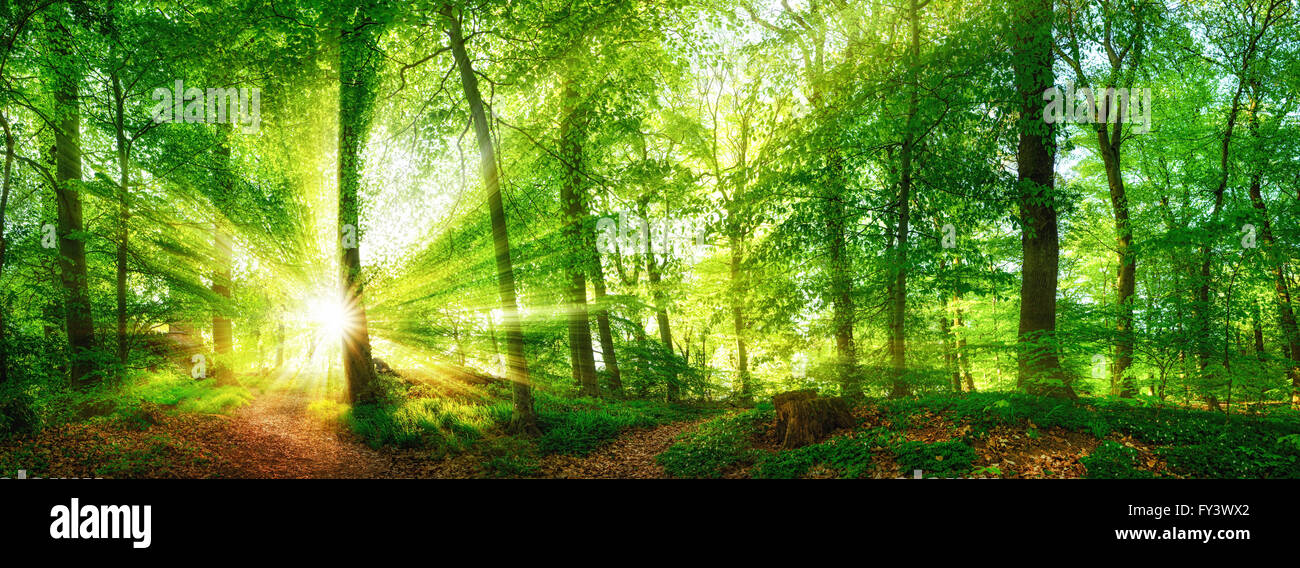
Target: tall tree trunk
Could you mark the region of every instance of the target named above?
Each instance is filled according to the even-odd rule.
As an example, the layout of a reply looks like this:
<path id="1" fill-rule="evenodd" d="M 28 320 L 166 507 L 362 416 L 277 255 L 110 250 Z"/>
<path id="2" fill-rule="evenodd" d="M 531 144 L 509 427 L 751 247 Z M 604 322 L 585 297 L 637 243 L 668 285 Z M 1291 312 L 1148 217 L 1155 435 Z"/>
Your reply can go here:
<path id="1" fill-rule="evenodd" d="M 966 325 L 964 319 L 964 312 L 960 305 L 962 298 L 960 294 L 954 295 L 955 311 L 954 325 L 956 337 L 956 355 L 958 368 L 964 382 L 966 392 L 975 392 L 975 386 L 973 380 L 971 357 L 967 350 L 965 331 Z"/>
<path id="2" fill-rule="evenodd" d="M 0 274 L 2 276 L 6 261 L 7 239 L 4 232 L 8 200 L 10 194 L 12 177 L 12 169 L 15 153 L 15 144 L 8 119 L 4 113 L 0 111 L 0 129 L 2 129 L 5 153 L 2 182 L 0 180 Z M 0 297 L 0 385 L 8 381 L 8 357 L 6 324 L 7 304 Z"/>
<path id="3" fill-rule="evenodd" d="M 338 217 L 340 251 L 341 300 L 348 316 L 347 327 L 343 336 L 343 368 L 350 400 L 354 403 L 370 402 L 377 396 L 376 379 L 370 346 L 361 272 L 359 211 L 360 159 L 373 105 L 376 67 L 373 40 L 376 26 L 362 9 L 353 9 L 345 11 L 340 36 L 339 96 Z"/>
<path id="4" fill-rule="evenodd" d="M 213 367 L 218 384 L 231 384 L 233 380 L 233 370 L 229 357 L 233 349 L 233 337 L 231 320 L 225 315 L 231 295 L 233 243 L 231 235 L 221 229 L 218 221 L 214 226 L 213 238 L 214 242 L 214 267 L 212 291 L 222 299 L 214 308 L 212 323 L 212 331 L 216 360 Z"/>
<path id="5" fill-rule="evenodd" d="M 73 385 L 81 388 L 90 384 L 92 373 L 96 370 L 89 352 L 95 348 L 95 340 L 91 306 L 88 293 L 88 280 L 81 203 L 78 184 L 82 178 L 82 155 L 80 144 L 79 90 L 80 74 L 72 68 L 72 39 L 70 33 L 62 22 L 55 22 L 52 40 L 54 51 L 66 67 L 54 72 L 54 104 L 56 171 L 55 195 L 58 219 L 57 228 L 61 280 L 67 296 L 65 308 L 66 330 L 69 344 L 70 376 Z"/>
<path id="6" fill-rule="evenodd" d="M 1136 281 L 1136 255 L 1133 249 L 1129 209 L 1122 174 L 1120 155 L 1122 136 L 1123 107 L 1117 109 L 1113 132 L 1109 131 L 1105 122 L 1098 123 L 1097 134 L 1098 144 L 1106 172 L 1117 238 L 1116 243 L 1117 266 L 1116 295 L 1116 339 L 1114 361 L 1111 367 L 1111 394 L 1129 398 L 1136 394 L 1133 377 L 1128 373 L 1133 361 L 1133 303 Z M 1104 109 L 1101 116 L 1109 116 Z"/>
<path id="7" fill-rule="evenodd" d="M 276 339 L 276 350 L 275 369 L 279 370 L 283 367 L 284 361 L 284 353 L 286 337 L 285 332 L 285 324 L 283 320 L 284 315 L 281 311 L 278 316 Z"/>
<path id="8" fill-rule="evenodd" d="M 1060 368 L 1055 342 L 1056 322 L 1056 298 L 1059 262 L 1059 239 L 1054 190 L 1054 161 L 1055 145 L 1053 128 L 1044 118 L 1045 101 L 1042 94 L 1055 83 L 1052 69 L 1053 15 L 1052 0 L 1022 0 L 1015 7 L 1017 21 L 1012 24 L 1011 41 L 1015 82 L 1020 99 L 1019 140 L 1017 160 L 1020 211 L 1022 227 L 1022 278 L 1020 290 L 1021 306 L 1018 331 L 1018 386 L 1028 392 L 1075 398 L 1067 376 Z"/>
<path id="9" fill-rule="evenodd" d="M 905 129 L 900 154 L 900 178 L 897 207 L 898 213 L 896 228 L 895 256 L 892 268 L 894 280 L 891 289 L 889 327 L 889 346 L 892 380 L 890 396 L 896 398 L 910 395 L 910 389 L 905 376 L 907 372 L 906 355 L 906 328 L 908 240 L 916 135 L 915 131 L 918 108 L 919 55 L 920 43 L 919 8 L 917 0 L 910 0 L 909 7 L 910 33 L 910 43 L 907 57 L 909 90 Z"/>
<path id="10" fill-rule="evenodd" d="M 1258 167 L 1252 174 L 1249 189 L 1250 199 L 1260 218 L 1259 236 L 1274 279 L 1275 289 L 1275 302 L 1278 313 L 1278 319 L 1289 360 L 1288 371 L 1292 386 L 1291 402 L 1293 406 L 1300 408 L 1300 329 L 1292 306 L 1290 284 L 1287 277 L 1289 270 L 1288 255 L 1286 251 L 1279 251 L 1271 229 L 1271 222 L 1267 207 L 1262 197 L 1262 180 L 1264 173 L 1264 167 Z M 1252 100 L 1251 107 L 1251 130 L 1253 134 L 1257 129 L 1256 101 Z M 1257 327 L 1257 350 L 1262 351 L 1262 330 Z"/>
<path id="11" fill-rule="evenodd" d="M 213 257 L 212 292 L 222 299 L 213 305 L 212 331 L 216 361 L 214 361 L 214 374 L 219 384 L 233 384 L 233 371 L 229 357 L 233 350 L 233 333 L 231 321 L 227 314 L 231 296 L 233 244 L 231 235 L 222 228 L 220 219 L 213 224 Z M 222 173 L 217 176 L 219 183 L 216 205 L 220 216 L 233 189 L 229 174 Z M 216 150 L 219 166 L 227 172 L 232 171 L 230 144 L 226 143 L 218 146 Z M 229 137 L 234 128 L 227 125 L 223 128 L 225 136 Z"/>
<path id="12" fill-rule="evenodd" d="M 668 354 L 673 354 L 672 334 L 667 309 L 667 299 L 661 287 L 661 277 L 649 238 L 645 238 L 645 257 L 647 274 L 655 306 L 655 315 L 660 338 L 666 349 Z M 668 401 L 676 401 L 679 397 L 679 388 L 675 374 L 666 384 Z"/>
<path id="13" fill-rule="evenodd" d="M 1262 22 L 1260 29 L 1254 30 L 1242 52 L 1240 66 L 1238 70 L 1238 83 L 1227 115 L 1225 132 L 1220 145 L 1219 179 L 1214 191 L 1215 202 L 1211 217 L 1211 226 L 1217 225 L 1223 206 L 1223 201 L 1230 174 L 1229 165 L 1229 149 L 1243 95 L 1247 86 L 1247 76 L 1253 64 L 1259 42 L 1274 22 L 1274 10 L 1287 4 L 1275 1 L 1269 3 L 1264 17 L 1256 21 Z M 1200 252 L 1201 258 L 1200 279 L 1195 307 L 1198 330 L 1198 347 L 1199 363 L 1202 370 L 1207 367 L 1211 351 L 1209 333 L 1211 317 L 1210 308 L 1211 269 L 1213 261 L 1211 245 L 1208 241 L 1202 244 Z"/>
<path id="14" fill-rule="evenodd" d="M 569 281 L 565 293 L 565 313 L 567 318 L 572 374 L 581 396 L 599 397 L 600 392 L 596 377 L 587 298 L 586 274 L 591 250 L 584 235 L 585 209 L 582 178 L 583 128 L 579 96 L 573 82 L 566 82 L 564 92 L 565 115 L 560 128 L 561 145 L 560 150 L 565 174 L 561 189 L 561 197 L 566 217 L 563 232 L 565 239 L 571 246 L 570 263 L 567 267 Z"/>
<path id="15" fill-rule="evenodd" d="M 624 397 L 624 390 L 614 342 L 610 318 L 604 273 L 599 253 L 595 252 L 592 277 L 602 359 L 605 365 L 608 376 L 608 387 L 615 397 L 620 398 Z"/>
<path id="16" fill-rule="evenodd" d="M 828 152 L 828 182 L 824 213 L 829 243 L 829 263 L 833 328 L 836 344 L 837 364 L 842 396 L 855 397 L 862 395 L 861 380 L 853 331 L 855 319 L 851 260 L 847 245 L 848 210 L 844 201 L 846 192 L 843 159 L 837 147 Z"/>
<path id="17" fill-rule="evenodd" d="M 731 248 L 730 261 L 731 294 L 730 292 L 732 316 L 737 352 L 737 372 L 739 384 L 739 397 L 741 401 L 751 401 L 753 394 L 753 388 L 745 339 L 746 324 L 744 315 L 745 297 L 747 288 L 743 266 L 743 238 L 734 229 L 728 239 Z M 727 217 L 732 220 L 732 213 Z"/>
<path id="18" fill-rule="evenodd" d="M 124 96 L 118 76 L 114 73 L 110 78 L 112 83 L 114 104 L 114 121 L 117 157 L 120 173 L 118 192 L 118 227 L 116 249 L 116 290 L 117 346 L 117 356 L 120 374 L 125 371 L 129 352 L 129 339 L 127 311 L 127 294 L 129 229 L 130 211 L 129 193 L 130 177 L 130 149 L 124 126 Z"/>
<path id="19" fill-rule="evenodd" d="M 745 199 L 748 182 L 748 151 L 750 142 L 751 124 L 749 116 L 744 114 L 739 123 L 740 138 L 736 167 L 735 186 L 728 201 L 726 225 L 730 251 L 730 285 L 729 295 L 731 304 L 733 328 L 737 352 L 737 377 L 739 384 L 739 399 L 743 402 L 752 401 L 753 387 L 746 341 L 746 325 L 745 311 L 748 289 L 748 283 L 744 265 L 746 239 L 750 230 L 746 225 L 747 220 L 740 206 L 740 200 Z M 715 167 L 715 178 L 722 184 L 725 176 Z M 718 163 L 715 148 L 714 163 Z"/>
<path id="20" fill-rule="evenodd" d="M 464 93 L 470 108 L 481 159 L 481 174 L 487 191 L 498 279 L 498 285 L 507 345 L 508 371 L 507 378 L 513 385 L 514 412 L 508 429 L 512 432 L 530 435 L 538 435 L 521 325 L 519 320 L 507 225 L 500 188 L 496 157 L 476 76 L 466 50 L 459 15 L 448 3 L 442 9 L 451 50 L 458 68 Z"/>

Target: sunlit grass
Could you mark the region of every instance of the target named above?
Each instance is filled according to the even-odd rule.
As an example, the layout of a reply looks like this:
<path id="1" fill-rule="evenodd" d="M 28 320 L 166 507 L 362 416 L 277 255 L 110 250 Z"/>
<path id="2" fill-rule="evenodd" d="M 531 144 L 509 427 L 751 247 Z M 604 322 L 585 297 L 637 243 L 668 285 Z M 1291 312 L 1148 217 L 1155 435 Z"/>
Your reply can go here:
<path id="1" fill-rule="evenodd" d="M 215 379 L 205 379 L 197 380 L 174 373 L 148 373 L 123 392 L 128 397 L 144 402 L 175 408 L 181 411 L 212 414 L 227 413 L 251 402 L 254 397 L 246 387 L 238 385 L 218 385 Z"/>

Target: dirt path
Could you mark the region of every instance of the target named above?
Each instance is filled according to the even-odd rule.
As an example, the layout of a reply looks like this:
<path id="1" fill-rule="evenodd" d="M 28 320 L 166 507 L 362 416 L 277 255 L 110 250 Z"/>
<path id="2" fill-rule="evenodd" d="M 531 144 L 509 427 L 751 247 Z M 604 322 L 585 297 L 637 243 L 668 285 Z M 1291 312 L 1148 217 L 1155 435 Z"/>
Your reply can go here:
<path id="1" fill-rule="evenodd" d="M 654 459 L 670 446 L 679 434 L 693 429 L 710 418 L 703 418 L 692 421 L 665 424 L 649 429 L 639 429 L 624 433 L 612 442 L 585 457 L 563 456 L 549 456 L 541 460 L 540 471 L 543 476 L 554 478 L 604 478 L 627 479 L 654 479 L 668 477 Z"/>
<path id="2" fill-rule="evenodd" d="M 235 413 L 225 425 L 229 443 L 215 449 L 214 465 L 223 477 L 258 478 L 464 478 L 486 476 L 481 464 L 488 458 L 471 453 L 444 458 L 431 457 L 417 450 L 373 450 L 350 434 L 339 432 L 315 419 L 307 412 L 308 398 L 300 393 L 265 393 Z M 536 475 L 547 478 L 662 478 L 666 476 L 654 458 L 669 447 L 680 433 L 695 428 L 707 418 L 630 431 L 593 453 L 582 457 L 554 455 L 540 458 Z"/>
<path id="3" fill-rule="evenodd" d="M 309 400 L 303 394 L 291 392 L 262 394 L 252 404 L 237 411 L 226 424 L 230 444 L 217 451 L 220 471 L 233 477 L 250 478 L 357 478 L 384 477 L 391 464 L 391 459 L 335 431 L 309 415 L 307 411 Z"/>

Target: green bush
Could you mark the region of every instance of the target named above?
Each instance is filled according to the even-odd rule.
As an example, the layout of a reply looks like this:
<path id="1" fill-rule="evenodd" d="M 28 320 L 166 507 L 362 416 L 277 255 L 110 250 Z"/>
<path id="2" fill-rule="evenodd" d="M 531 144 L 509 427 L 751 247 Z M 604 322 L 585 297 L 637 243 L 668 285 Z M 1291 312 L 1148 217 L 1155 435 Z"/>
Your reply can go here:
<path id="1" fill-rule="evenodd" d="M 1103 441 L 1090 455 L 1080 458 L 1080 462 L 1087 468 L 1086 477 L 1092 479 L 1140 479 L 1152 477 L 1152 473 L 1135 468 L 1134 461 L 1137 451 L 1114 441 Z"/>
<path id="2" fill-rule="evenodd" d="M 708 411 L 702 409 L 650 401 L 609 401 L 594 399 L 562 399 L 549 394 L 540 394 L 538 398 L 538 422 L 543 434 L 538 441 L 538 451 L 549 454 L 586 455 L 630 428 L 648 428 L 659 424 L 697 417 Z"/>
<path id="3" fill-rule="evenodd" d="M 804 477 L 813 467 L 820 465 L 832 469 L 842 478 L 861 478 L 867 476 L 871 461 L 872 437 L 855 435 L 836 438 L 819 443 L 792 450 L 782 450 L 763 458 L 756 463 L 752 471 L 752 478 L 789 479 Z"/>
<path id="4" fill-rule="evenodd" d="M 961 441 L 954 441 L 931 443 L 911 441 L 900 444 L 895 451 L 896 461 L 905 476 L 911 476 L 913 471 L 920 470 L 925 477 L 958 477 L 968 475 L 971 471 L 976 454 L 973 448 Z"/>
<path id="5" fill-rule="evenodd" d="M 771 404 L 764 403 L 756 408 L 736 415 L 719 418 L 708 422 L 695 431 L 681 435 L 677 442 L 655 459 L 670 476 L 688 478 L 717 478 L 730 468 L 751 463 L 756 460 L 761 452 L 752 448 L 751 437 L 775 418 Z"/>

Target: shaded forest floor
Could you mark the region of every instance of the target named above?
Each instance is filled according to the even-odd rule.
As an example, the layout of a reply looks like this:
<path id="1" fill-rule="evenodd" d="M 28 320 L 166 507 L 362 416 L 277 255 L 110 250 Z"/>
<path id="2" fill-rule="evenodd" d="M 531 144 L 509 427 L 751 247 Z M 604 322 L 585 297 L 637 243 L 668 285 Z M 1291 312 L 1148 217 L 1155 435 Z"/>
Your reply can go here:
<path id="1" fill-rule="evenodd" d="M 147 404 L 138 416 L 91 420 L 47 428 L 35 435 L 0 441 L 0 461 L 10 477 L 23 468 L 29 477 L 188 478 L 434 478 L 523 477 L 568 478 L 666 478 L 655 457 L 670 446 L 678 435 L 705 420 L 699 419 L 628 430 L 585 456 L 548 454 L 527 462 L 520 471 L 503 471 L 515 456 L 496 457 L 491 443 L 485 453 L 470 451 L 453 455 L 438 455 L 423 449 L 385 447 L 374 449 L 356 435 L 309 412 L 311 398 L 300 392 L 269 391 L 228 415 L 185 412 Z"/>
<path id="2" fill-rule="evenodd" d="M 0 477 L 27 470 L 29 477 L 220 478 L 868 478 L 933 477 L 1042 478 L 1118 477 L 1131 478 L 1300 477 L 1300 417 L 1287 408 L 1265 415 L 1240 416 L 1184 408 L 1144 406 L 1128 401 L 1089 398 L 1079 403 L 1008 393 L 943 394 L 893 400 L 868 400 L 853 406 L 854 426 L 839 429 L 817 443 L 792 450 L 781 449 L 770 403 L 746 409 L 664 404 L 660 402 L 572 399 L 539 391 L 538 412 L 543 436 L 528 440 L 505 435 L 498 426 L 508 419 L 509 399 L 501 385 L 433 381 L 427 378 L 391 380 L 389 397 L 380 405 L 352 409 L 324 400 L 300 388 L 255 388 L 237 396 L 226 387 L 187 390 L 175 396 L 146 396 L 141 401 L 0 440 Z"/>

